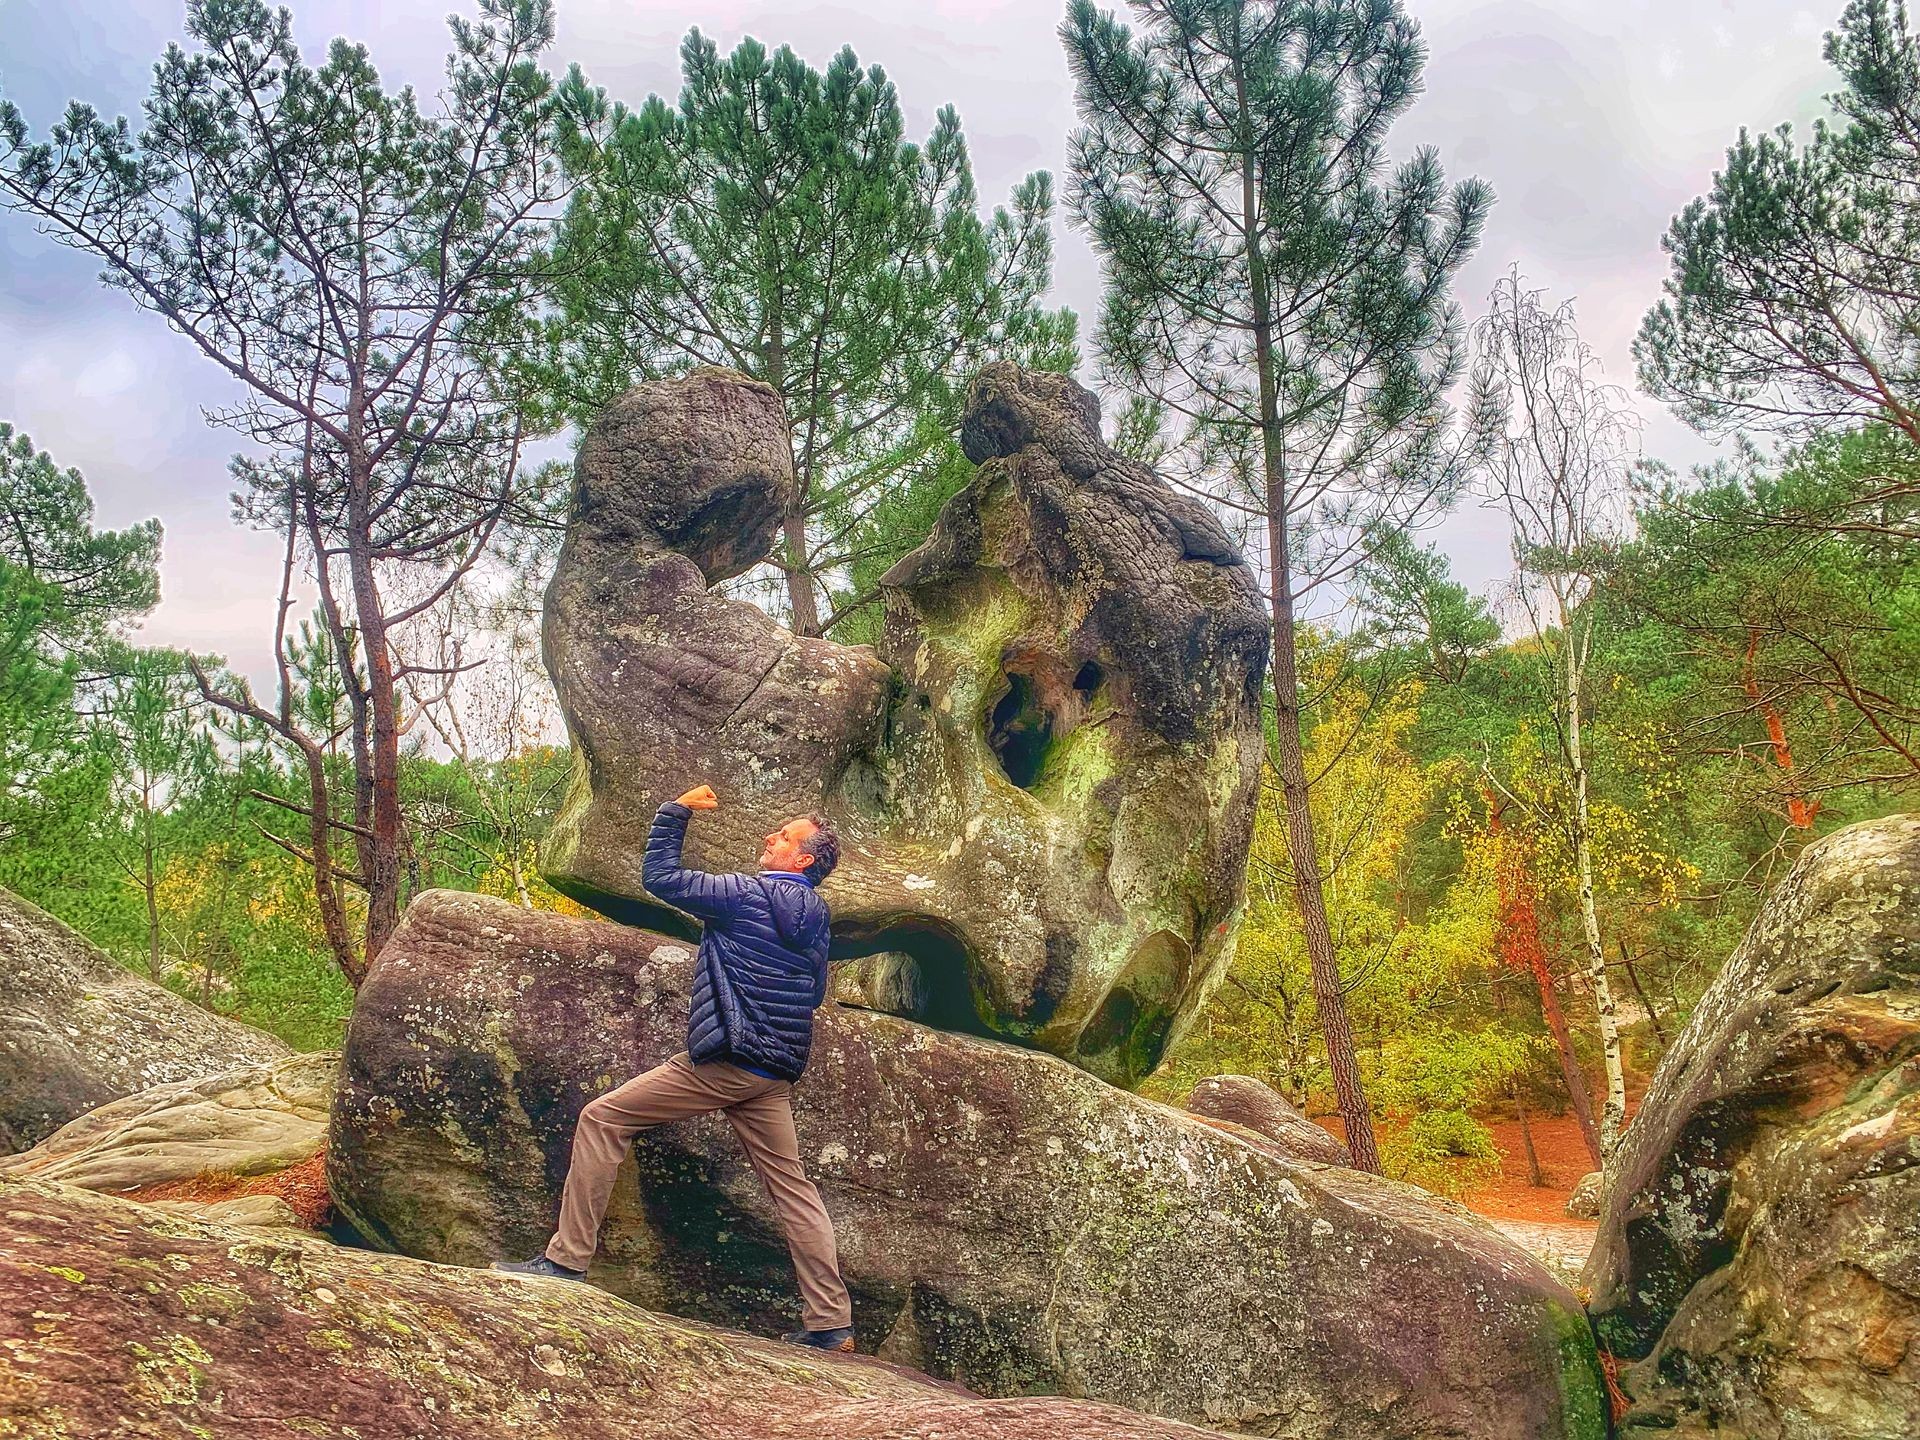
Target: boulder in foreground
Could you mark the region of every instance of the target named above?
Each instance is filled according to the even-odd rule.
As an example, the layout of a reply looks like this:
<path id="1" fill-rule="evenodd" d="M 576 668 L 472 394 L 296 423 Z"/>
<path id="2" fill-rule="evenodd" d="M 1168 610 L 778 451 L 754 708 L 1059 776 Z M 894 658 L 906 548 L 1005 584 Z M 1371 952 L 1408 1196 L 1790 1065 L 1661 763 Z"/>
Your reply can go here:
<path id="1" fill-rule="evenodd" d="M 68 1121 L 110 1101 L 164 1083 L 202 1078 L 246 1064 L 277 1060 L 291 1053 L 286 1045 L 263 1032 L 213 1014 L 125 969 L 79 933 L 10 892 L 0 889 L 0 1156 L 28 1149 Z"/>
<path id="2" fill-rule="evenodd" d="M 1511 1440 L 1604 1435 L 1597 1361 L 1579 1303 L 1529 1257 L 1460 1209 L 1392 1181 L 1287 1158 L 1174 1109 L 1134 1097 L 1046 1054 L 832 1006 L 820 1012 L 812 1067 L 795 1092 L 802 1152 L 834 1219 L 862 1346 L 990 1394 L 1064 1392 L 1192 1421 L 1305 1440 L 1459 1436 Z M 467 1264 L 531 1253 L 549 1236 L 577 1113 L 586 1100 L 681 1048 L 692 957 L 689 947 L 639 930 L 525 910 L 482 897 L 432 891 L 416 900 L 359 993 L 327 1153 L 335 1203 L 370 1239 L 404 1253 Z M 723 1119 L 710 1117 L 645 1133 L 618 1181 L 593 1280 L 646 1306 L 764 1332 L 791 1324 L 794 1282 L 774 1218 Z"/>
<path id="3" fill-rule="evenodd" d="M 1597 1328 L 1617 1355 L 1637 1360 L 1620 1377 L 1632 1402 L 1624 1435 L 1891 1440 L 1920 1435 L 1920 816 L 1850 826 L 1811 845 L 1773 895 L 1665 1058 L 1608 1171 L 1598 1238 L 1587 1271 Z"/>
<path id="4" fill-rule="evenodd" d="M 639 1311 L 589 1286 L 506 1277 L 335 1247 L 312 1238 L 184 1221 L 143 1206 L 48 1182 L 0 1178 L 0 1347 L 0 1434 L 20 1440 L 261 1440 L 561 1437 L 589 1440 L 1197 1440 L 1206 1432 L 1084 1403 L 1045 1398 L 986 1401 L 873 1362 L 830 1358 Z"/>

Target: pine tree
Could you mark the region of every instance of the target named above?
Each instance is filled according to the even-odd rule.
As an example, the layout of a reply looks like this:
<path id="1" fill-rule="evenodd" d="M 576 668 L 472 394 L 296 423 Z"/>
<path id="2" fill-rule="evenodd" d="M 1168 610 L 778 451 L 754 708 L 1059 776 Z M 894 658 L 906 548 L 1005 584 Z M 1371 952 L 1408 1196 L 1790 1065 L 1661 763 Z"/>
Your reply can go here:
<path id="1" fill-rule="evenodd" d="M 1709 434 L 1764 429 L 1801 437 L 1872 421 L 1888 424 L 1920 448 L 1920 334 L 1913 321 L 1920 304 L 1920 51 L 1901 0 L 1851 0 L 1824 48 L 1845 87 L 1830 98 L 1840 123 L 1817 123 L 1805 143 L 1796 143 L 1789 126 L 1754 136 L 1742 131 L 1707 195 L 1695 200 L 1673 221 L 1664 244 L 1674 263 L 1664 299 L 1645 317 L 1635 348 L 1643 387 Z"/>
<path id="2" fill-rule="evenodd" d="M 789 618 L 798 633 L 822 634 L 873 594 L 848 576 L 898 509 L 898 494 L 952 451 L 962 384 L 984 360 L 1003 357 L 1058 370 L 1076 363 L 1073 314 L 1040 306 L 1051 275 L 1051 177 L 1028 175 L 991 219 L 982 221 L 959 115 L 945 106 L 923 144 L 906 141 L 898 93 L 879 66 L 863 68 L 849 48 L 818 72 L 785 47 L 771 52 L 750 37 L 726 57 L 696 29 L 682 43 L 683 86 L 676 109 L 656 95 L 634 110 L 589 87 L 577 68 L 563 86 L 564 157 L 579 185 L 556 243 L 554 266 L 564 277 L 533 376 L 547 422 L 587 422 L 629 385 L 703 364 L 731 366 L 775 387 L 788 407 L 798 491 L 779 557 Z"/>
<path id="3" fill-rule="evenodd" d="M 1178 420 L 1177 444 L 1195 479 L 1260 534 L 1274 623 L 1275 769 L 1281 780 L 1291 871 L 1339 1105 L 1356 1163 L 1379 1167 L 1327 916 L 1303 756 L 1295 628 L 1300 606 L 1314 588 L 1350 571 L 1379 539 L 1431 507 L 1459 478 L 1442 398 L 1461 370 L 1461 334 L 1450 281 L 1474 250 L 1492 195 L 1478 181 L 1449 186 L 1430 149 L 1394 166 L 1385 155 L 1388 131 L 1417 95 L 1425 55 L 1417 27 L 1396 0 L 1136 0 L 1137 34 L 1086 0 L 1075 0 L 1062 27 L 1083 124 L 1072 138 L 1070 206 L 1100 252 L 1107 281 L 1098 344 L 1105 379 L 1148 395 Z"/>
<path id="4" fill-rule="evenodd" d="M 334 961 L 355 984 L 399 921 L 409 845 L 400 791 L 404 630 L 466 576 L 529 497 L 519 467 L 519 406 L 484 355 L 500 311 L 539 305 L 544 217 L 566 197 L 552 143 L 553 86 L 536 59 L 553 38 L 552 0 L 478 0 L 476 18 L 453 17 L 445 86 L 436 96 L 386 89 L 365 48 L 336 39 L 319 66 L 300 56 L 290 12 L 256 0 L 190 0 L 185 27 L 193 48 L 171 46 L 156 65 L 141 131 L 77 102 L 36 142 L 16 106 L 0 99 L 0 204 L 31 216 L 51 239 L 98 259 L 106 282 L 163 320 L 240 389 L 236 406 L 213 416 L 260 447 L 235 465 L 246 518 L 283 536 L 282 591 L 274 629 L 281 695 L 262 704 L 245 688 L 206 686 L 209 700 L 264 725 L 308 773 L 303 843 L 275 837 L 309 866 Z M 336 783 L 322 764 L 332 737 L 311 734 L 295 714 L 288 621 L 303 561 L 313 577 L 351 711 L 351 802 L 335 806 Z M 354 934 L 352 889 L 365 894 L 364 922 Z"/>

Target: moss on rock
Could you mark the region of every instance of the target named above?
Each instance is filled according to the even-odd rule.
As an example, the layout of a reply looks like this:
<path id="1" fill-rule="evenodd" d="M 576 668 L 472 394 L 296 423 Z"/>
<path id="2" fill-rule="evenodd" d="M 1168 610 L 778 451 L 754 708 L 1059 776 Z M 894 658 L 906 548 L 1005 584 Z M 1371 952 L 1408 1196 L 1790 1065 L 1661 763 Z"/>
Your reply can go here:
<path id="1" fill-rule="evenodd" d="M 818 1015 L 813 1063 L 795 1095 L 801 1153 L 833 1217 L 862 1342 L 991 1394 L 1059 1390 L 1187 1420 L 1314 1440 L 1411 1440 L 1470 1432 L 1481 1440 L 1539 1440 L 1588 1434 L 1580 1357 L 1592 1364 L 1591 1338 L 1567 1323 L 1578 1303 L 1528 1256 L 1463 1212 L 1408 1187 L 1299 1159 L 1125 1092 L 1044 1054 L 831 1005 Z M 417 899 L 360 992 L 329 1149 L 336 1199 L 369 1236 L 410 1254 L 465 1263 L 532 1252 L 548 1238 L 576 1115 L 591 1096 L 682 1048 L 693 957 L 667 938 L 534 912 L 480 897 L 431 892 Z M 768 1333 L 791 1326 L 795 1292 L 777 1221 L 723 1119 L 710 1117 L 645 1132 L 616 1184 L 592 1280 L 649 1307 Z M 433 1013 L 431 1034 L 408 1018 Z M 460 1079 L 423 1087 L 425 1073 Z"/>

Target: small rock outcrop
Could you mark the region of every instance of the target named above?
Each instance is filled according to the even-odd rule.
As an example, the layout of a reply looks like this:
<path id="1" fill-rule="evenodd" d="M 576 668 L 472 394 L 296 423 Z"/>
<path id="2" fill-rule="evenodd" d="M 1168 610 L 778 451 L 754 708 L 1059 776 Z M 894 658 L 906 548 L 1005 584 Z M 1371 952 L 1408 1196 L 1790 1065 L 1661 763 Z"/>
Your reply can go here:
<path id="1" fill-rule="evenodd" d="M 1828 1440 L 1884 1440 L 1920 1434 L 1920 816 L 1853 825 L 1810 845 L 1773 895 L 1661 1064 L 1609 1170 L 1597 1242 L 1586 1272 L 1597 1330 L 1626 1366 L 1620 1380 L 1632 1403 L 1622 1433 L 1636 1437 L 1824 1437 Z"/>
<path id="2" fill-rule="evenodd" d="M 249 1026 L 219 1017 L 128 971 L 74 930 L 9 891 L 0 890 L 0 1156 L 26 1150 L 72 1119 L 110 1101 L 163 1083 L 201 1078 L 250 1063 L 273 1061 L 291 1053 L 284 1043 Z"/>
<path id="3" fill-rule="evenodd" d="M 160 1086 L 108 1103 L 73 1120 L 27 1152 L 0 1161 L 0 1174 L 29 1175 L 99 1191 L 124 1193 L 212 1174 L 242 1178 L 269 1174 L 311 1161 L 322 1148 L 340 1061 L 339 1052 L 304 1053 L 210 1077 Z"/>
<path id="4" fill-rule="evenodd" d="M 526 1280 L 330 1246 L 315 1238 L 187 1221 L 151 1208 L 47 1182 L 0 1178 L 7 1233 L 0 1250 L 0 1434 L 24 1440 L 145 1440 L 175 1436 L 230 1440 L 321 1435 L 373 1440 L 520 1440 L 532 1436 L 608 1440 L 1198 1440 L 1208 1432 L 1087 1403 L 1041 1397 L 988 1401 L 875 1362 L 827 1357 L 640 1311 L 589 1286 Z"/>
<path id="5" fill-rule="evenodd" d="M 1194 1086 L 1185 1103 L 1186 1110 L 1203 1118 L 1241 1127 L 1267 1139 L 1293 1158 L 1350 1167 L 1352 1158 L 1343 1142 L 1308 1119 L 1274 1088 L 1252 1077 L 1237 1075 L 1222 1075 L 1205 1078 Z"/>
<path id="6" fill-rule="evenodd" d="M 1365 1440 L 1472 1435 L 1478 1440 L 1532 1440 L 1604 1434 L 1597 1361 L 1579 1303 L 1528 1257 L 1456 1206 L 1359 1172 L 1293 1161 L 1175 1109 L 1134 1097 L 1047 1055 L 830 1004 L 818 1014 L 813 1062 L 795 1094 L 802 1153 L 833 1217 L 863 1347 L 989 1394 L 1066 1392 L 1179 1419 L 1304 1440 Z M 406 1254 L 465 1264 L 531 1252 L 549 1236 L 578 1111 L 588 1099 L 683 1047 L 691 947 L 641 930 L 529 911 L 488 898 L 434 891 L 416 899 L 358 995 L 327 1153 L 334 1201 L 368 1239 Z M 774 1215 L 721 1116 L 646 1131 L 617 1184 L 592 1280 L 645 1306 L 764 1333 L 791 1323 L 794 1282 Z"/>
<path id="7" fill-rule="evenodd" d="M 576 771 L 543 860 L 553 884 L 610 917 L 690 936 L 686 918 L 649 898 L 640 880 L 643 844 L 654 807 L 698 781 L 712 782 L 724 804 L 692 830 L 689 859 L 713 870 L 748 866 L 769 829 L 800 813 L 825 812 L 843 835 L 841 864 L 829 884 L 843 997 L 944 1028 L 998 1036 L 1055 1053 L 1117 1084 L 1133 1085 L 1153 1068 L 1222 967 L 1238 907 L 1262 751 L 1259 713 L 1269 629 L 1256 581 L 1212 514 L 1101 442 L 1096 400 L 1068 377 L 990 364 L 970 387 L 961 443 L 979 471 L 947 504 L 927 541 L 883 577 L 884 629 L 878 650 L 795 636 L 755 607 L 708 588 L 764 556 L 792 494 L 784 412 L 770 387 L 717 369 L 635 388 L 589 428 L 578 465 L 574 513 L 545 605 L 545 653 L 574 744 Z"/>
<path id="8" fill-rule="evenodd" d="M 1600 1213 L 1604 1178 L 1601 1171 L 1592 1171 L 1582 1176 L 1573 1189 L 1564 1207 L 1564 1213 L 1575 1220 L 1596 1220 Z"/>

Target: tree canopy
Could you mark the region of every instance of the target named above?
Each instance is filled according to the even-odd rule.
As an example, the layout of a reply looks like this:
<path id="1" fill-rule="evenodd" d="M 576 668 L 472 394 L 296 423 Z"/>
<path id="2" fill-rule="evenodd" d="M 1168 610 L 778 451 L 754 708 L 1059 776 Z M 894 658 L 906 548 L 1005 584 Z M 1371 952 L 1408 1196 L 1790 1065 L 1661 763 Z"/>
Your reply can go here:
<path id="1" fill-rule="evenodd" d="M 567 171 L 579 182 L 554 247 L 558 304 L 541 328 L 540 358 L 532 367 L 538 414 L 582 425 L 631 384 L 703 364 L 729 366 L 771 384 L 786 400 L 799 492 L 779 557 L 786 607 L 797 631 L 818 634 L 872 594 L 863 562 L 896 531 L 904 492 L 949 461 L 963 383 L 986 359 L 1006 357 L 1047 369 L 1074 364 L 1074 316 L 1042 305 L 1051 277 L 1051 177 L 1029 174 L 989 219 L 982 219 L 959 115 L 947 105 L 923 143 L 906 140 L 899 94 L 880 66 L 862 67 L 849 47 L 817 71 L 792 52 L 746 39 L 728 56 L 695 29 L 681 46 L 683 84 L 676 106 L 655 95 L 636 108 L 611 100 L 576 68 L 565 82 L 559 116 Z"/>

